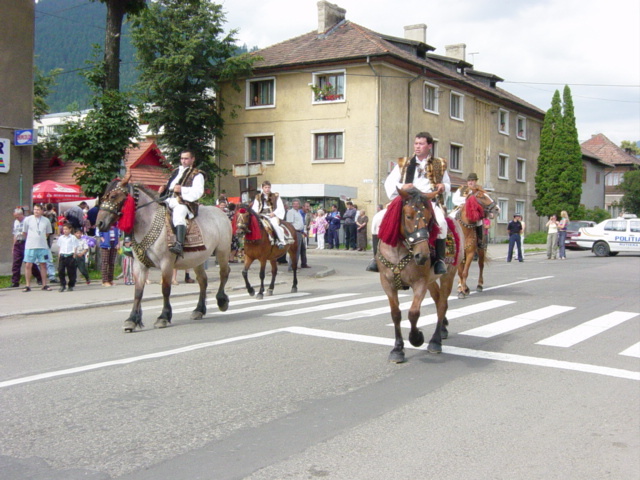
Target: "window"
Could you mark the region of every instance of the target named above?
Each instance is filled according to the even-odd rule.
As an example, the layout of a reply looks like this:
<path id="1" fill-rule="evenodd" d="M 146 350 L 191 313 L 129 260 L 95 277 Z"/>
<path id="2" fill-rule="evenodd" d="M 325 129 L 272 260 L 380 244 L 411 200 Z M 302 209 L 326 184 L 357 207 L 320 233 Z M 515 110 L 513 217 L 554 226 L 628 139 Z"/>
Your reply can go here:
<path id="1" fill-rule="evenodd" d="M 518 139 L 526 140 L 526 118 L 522 116 L 518 116 L 517 118 L 516 127 L 516 134 Z"/>
<path id="2" fill-rule="evenodd" d="M 587 168 L 583 163 L 582 170 L 582 182 L 583 184 L 587 182 Z"/>
<path id="3" fill-rule="evenodd" d="M 424 110 L 433 113 L 439 113 L 438 90 L 437 86 L 424 82 Z"/>
<path id="4" fill-rule="evenodd" d="M 508 211 L 508 200 L 503 198 L 499 198 L 497 202 L 500 210 L 497 221 L 499 223 L 508 223 L 507 217 Z"/>
<path id="5" fill-rule="evenodd" d="M 516 161 L 516 181 L 520 182 L 524 182 L 526 178 L 525 179 L 526 169 L 526 160 L 519 157 Z"/>
<path id="6" fill-rule="evenodd" d="M 498 177 L 502 179 L 508 179 L 508 156 L 506 155 L 500 154 L 499 156 L 498 169 Z"/>
<path id="7" fill-rule="evenodd" d="M 274 163 L 274 139 L 273 135 L 265 135 L 261 136 L 247 137 L 248 153 L 247 159 L 251 162 L 257 162 Z"/>
<path id="8" fill-rule="evenodd" d="M 449 169 L 456 171 L 462 171 L 462 146 L 453 144 L 450 147 L 450 153 L 449 166 L 448 164 Z"/>
<path id="9" fill-rule="evenodd" d="M 275 106 L 275 78 L 263 78 L 261 79 L 247 80 L 247 108 L 258 108 L 271 107 Z"/>
<path id="10" fill-rule="evenodd" d="M 595 184 L 598 185 L 600 184 L 600 172 L 596 172 L 595 177 Z"/>
<path id="11" fill-rule="evenodd" d="M 606 231 L 615 231 L 626 232 L 627 227 L 627 223 L 626 220 L 611 220 L 606 223 L 604 229 Z"/>
<path id="12" fill-rule="evenodd" d="M 515 214 L 517 214 L 521 215 L 524 220 L 525 206 L 526 205 L 524 200 L 516 200 L 515 203 Z"/>
<path id="13" fill-rule="evenodd" d="M 314 73 L 311 87 L 313 94 L 313 102 L 316 103 L 343 101 L 345 97 L 345 71 L 336 71 L 334 72 L 330 72 Z"/>
<path id="14" fill-rule="evenodd" d="M 343 161 L 343 133 L 331 132 L 333 133 L 318 133 L 314 134 L 314 161 Z"/>
<path id="15" fill-rule="evenodd" d="M 622 181 L 624 176 L 623 172 L 613 172 L 606 175 L 606 185 L 609 186 L 615 186 L 619 185 Z"/>
<path id="16" fill-rule="evenodd" d="M 509 111 L 500 108 L 498 118 L 499 116 L 499 132 L 505 134 L 509 135 Z"/>
<path id="17" fill-rule="evenodd" d="M 635 221 L 630 221 L 630 232 L 637 233 L 639 233 L 640 231 L 640 221 L 636 221 L 634 220 Z"/>
<path id="18" fill-rule="evenodd" d="M 452 119 L 460 120 L 464 120 L 464 96 L 455 92 L 451 92 L 450 99 L 450 115 Z"/>

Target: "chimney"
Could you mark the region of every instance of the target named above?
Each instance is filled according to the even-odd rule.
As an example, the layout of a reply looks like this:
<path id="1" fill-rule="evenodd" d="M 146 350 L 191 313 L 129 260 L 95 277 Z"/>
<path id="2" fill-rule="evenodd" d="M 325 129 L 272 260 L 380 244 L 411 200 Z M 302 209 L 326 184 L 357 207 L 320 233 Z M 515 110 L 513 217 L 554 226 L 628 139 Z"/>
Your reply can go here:
<path id="1" fill-rule="evenodd" d="M 446 52 L 446 56 L 458 59 L 466 62 L 466 44 L 455 44 L 453 45 L 446 45 L 445 48 Z"/>
<path id="2" fill-rule="evenodd" d="M 318 9 L 318 34 L 323 34 L 336 25 L 345 19 L 346 11 L 345 9 L 330 3 L 325 0 L 322 0 L 317 3 Z"/>
<path id="3" fill-rule="evenodd" d="M 415 25 L 404 26 L 404 38 L 410 40 L 426 43 L 426 36 L 427 24 L 417 24 Z"/>

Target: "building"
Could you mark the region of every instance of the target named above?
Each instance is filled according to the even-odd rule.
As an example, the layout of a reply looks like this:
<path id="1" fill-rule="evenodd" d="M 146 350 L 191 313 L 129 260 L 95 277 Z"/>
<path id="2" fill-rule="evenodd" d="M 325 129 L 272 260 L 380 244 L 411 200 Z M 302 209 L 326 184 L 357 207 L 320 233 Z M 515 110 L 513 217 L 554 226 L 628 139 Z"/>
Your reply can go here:
<path id="1" fill-rule="evenodd" d="M 623 196 L 623 192 L 619 188 L 625 173 L 636 166 L 640 166 L 640 159 L 615 144 L 604 135 L 600 133 L 592 136 L 590 139 L 581 144 L 583 151 L 585 150 L 598 157 L 609 165 L 610 169 L 605 173 L 605 206 L 611 217 L 616 217 L 621 213 L 620 202 Z"/>
<path id="2" fill-rule="evenodd" d="M 464 44 L 447 46 L 445 55 L 436 55 L 426 41 L 426 24 L 405 27 L 405 39 L 374 32 L 346 19 L 346 10 L 322 0 L 318 5 L 318 29 L 255 52 L 261 59 L 255 65 L 253 76 L 246 79 L 239 93 L 229 85 L 222 86 L 221 99 L 228 105 L 240 105 L 233 116 L 228 108 L 225 112 L 225 135 L 217 144 L 224 154 L 219 161 L 221 167 L 231 170 L 233 165 L 261 162 L 264 168 L 262 179 L 268 179 L 290 197 L 296 196 L 315 205 L 350 198 L 372 218 L 376 204 L 388 202 L 382 184 L 398 157 L 413 155 L 413 138 L 419 131 L 429 131 L 436 138 L 435 154 L 448 159 L 450 174 L 459 185 L 470 172 L 477 172 L 481 183 L 493 193 L 502 210 L 491 237 L 506 238 L 506 225 L 516 211 L 531 220 L 536 216 L 531 204 L 535 194 L 534 181 L 544 112 L 498 87 L 501 79 L 495 75 L 477 71 L 466 60 Z M 218 189 L 234 194 L 240 190 L 238 179 L 228 176 L 219 180 Z"/>
<path id="3" fill-rule="evenodd" d="M 587 209 L 605 208 L 605 181 L 607 174 L 611 169 L 611 165 L 605 162 L 584 147 L 581 147 L 582 153 L 583 174 L 582 181 L 582 190 L 580 204 Z"/>

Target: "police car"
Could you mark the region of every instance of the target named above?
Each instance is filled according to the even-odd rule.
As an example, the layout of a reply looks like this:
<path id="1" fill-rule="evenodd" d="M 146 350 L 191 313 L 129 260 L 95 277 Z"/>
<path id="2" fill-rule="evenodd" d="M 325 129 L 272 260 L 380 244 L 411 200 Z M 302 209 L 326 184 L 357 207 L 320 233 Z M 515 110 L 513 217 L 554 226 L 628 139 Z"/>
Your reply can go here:
<path id="1" fill-rule="evenodd" d="M 620 252 L 625 252 L 640 253 L 640 220 L 634 215 L 628 214 L 621 218 L 609 219 L 604 221 L 593 227 L 580 228 L 579 235 L 574 239 L 578 246 L 584 248 L 591 250 L 595 255 L 600 257 L 617 255 Z"/>

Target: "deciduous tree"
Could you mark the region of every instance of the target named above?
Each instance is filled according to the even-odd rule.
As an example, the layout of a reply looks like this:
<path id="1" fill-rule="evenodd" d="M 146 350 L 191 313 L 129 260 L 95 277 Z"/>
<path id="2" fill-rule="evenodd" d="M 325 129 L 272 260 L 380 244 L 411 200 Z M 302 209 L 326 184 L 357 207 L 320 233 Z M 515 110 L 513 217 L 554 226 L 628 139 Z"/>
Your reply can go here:
<path id="1" fill-rule="evenodd" d="M 625 172 L 623 180 L 618 187 L 625 193 L 620 202 L 623 210 L 628 213 L 632 213 L 636 215 L 640 215 L 640 169 L 635 165 L 632 170 Z"/>

